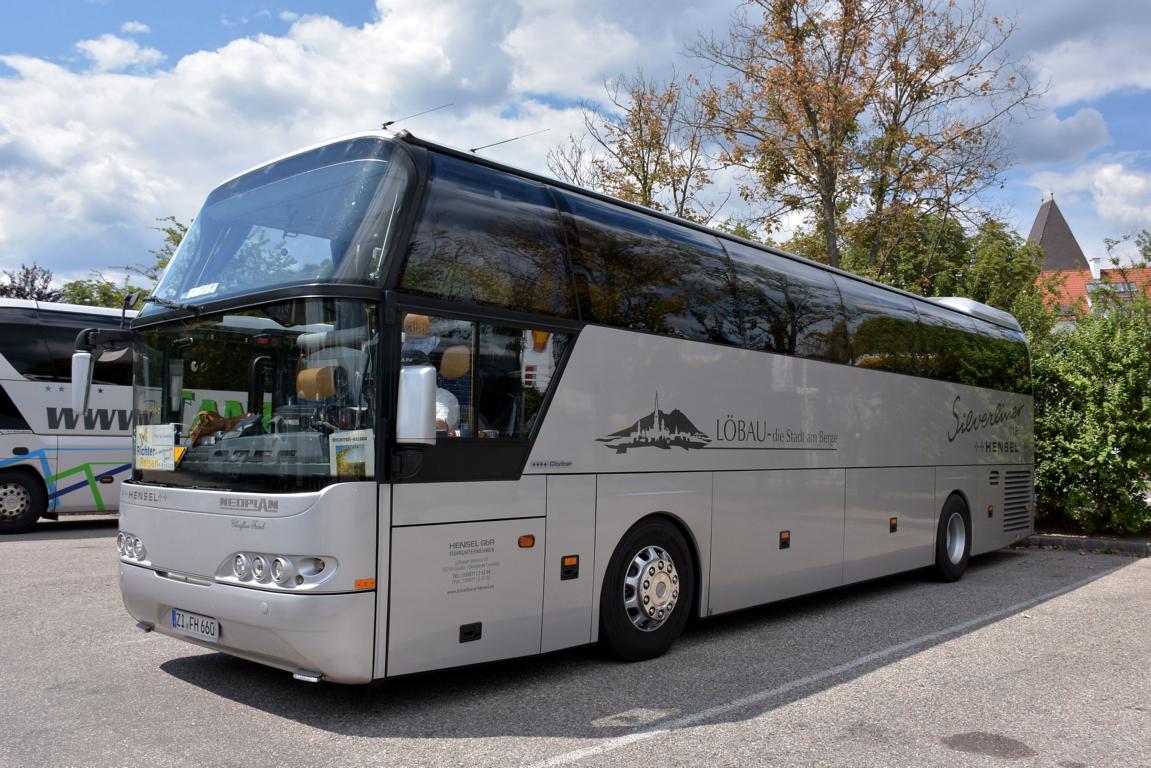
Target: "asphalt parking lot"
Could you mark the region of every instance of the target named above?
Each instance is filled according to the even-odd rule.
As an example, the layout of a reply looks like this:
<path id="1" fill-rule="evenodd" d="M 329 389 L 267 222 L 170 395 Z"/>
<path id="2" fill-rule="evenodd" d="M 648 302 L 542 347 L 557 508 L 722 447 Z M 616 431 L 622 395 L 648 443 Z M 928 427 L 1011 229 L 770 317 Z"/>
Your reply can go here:
<path id="1" fill-rule="evenodd" d="M 975 559 L 963 581 L 947 586 L 910 574 L 697 623 L 663 659 L 628 666 L 605 660 L 589 649 L 352 687 L 299 683 L 288 675 L 156 635 L 140 635 L 119 602 L 114 549 L 115 520 L 42 523 L 28 536 L 0 538 L 0 766 L 259 766 L 280 765 L 513 766 L 703 765 L 934 766 L 1151 766 L 1151 559 L 1037 550 L 1009 550 Z"/>

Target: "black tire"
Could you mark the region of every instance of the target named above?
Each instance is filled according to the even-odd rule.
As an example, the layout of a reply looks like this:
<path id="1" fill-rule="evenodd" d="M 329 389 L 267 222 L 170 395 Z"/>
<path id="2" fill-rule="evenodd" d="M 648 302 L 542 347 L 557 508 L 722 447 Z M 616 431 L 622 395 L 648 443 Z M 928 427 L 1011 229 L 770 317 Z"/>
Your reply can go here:
<path id="1" fill-rule="evenodd" d="M 941 582 L 953 582 L 959 580 L 967 568 L 970 557 L 972 531 L 970 515 L 965 501 L 959 495 L 952 495 L 946 502 L 940 515 L 936 538 L 934 575 Z"/>
<path id="2" fill-rule="evenodd" d="M 694 563 L 688 545 L 678 528 L 658 518 L 639 523 L 625 534 L 610 559 L 602 588 L 600 607 L 600 645 L 610 654 L 629 663 L 659 657 L 667 651 L 683 631 L 694 605 Z M 650 617 L 638 610 L 645 595 L 651 600 L 645 608 L 659 614 Z M 649 568 L 655 572 L 644 582 L 643 570 Z M 664 605 L 671 605 L 666 614 L 662 613 Z M 635 584 L 629 587 L 629 578 Z"/>
<path id="3" fill-rule="evenodd" d="M 9 472 L 0 474 L 0 534 L 14 534 L 23 533 L 31 529 L 46 511 L 47 497 L 42 486 L 24 472 Z"/>

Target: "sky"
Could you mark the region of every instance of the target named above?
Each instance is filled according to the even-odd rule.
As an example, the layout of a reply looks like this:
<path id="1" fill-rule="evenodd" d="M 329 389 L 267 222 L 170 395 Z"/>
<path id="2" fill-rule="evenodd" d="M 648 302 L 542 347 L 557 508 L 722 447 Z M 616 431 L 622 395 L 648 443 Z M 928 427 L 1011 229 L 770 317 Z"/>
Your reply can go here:
<path id="1" fill-rule="evenodd" d="M 52 269 L 58 282 L 87 277 L 93 268 L 114 275 L 118 265 L 150 262 L 149 250 L 160 246 L 157 218 L 173 215 L 186 223 L 216 183 L 279 155 L 445 104 L 452 106 L 394 125 L 440 143 L 467 148 L 541 132 L 482 152 L 493 159 L 545 174 L 547 151 L 581 129 L 580 99 L 603 99 L 605 79 L 641 70 L 656 79 L 699 67 L 684 52 L 702 34 L 723 31 L 739 0 L 199 0 L 194 3 L 147 0 L 41 0 L 0 6 L 0 271 L 34 263 Z M 983 202 L 1025 237 L 1044 198 L 1053 194 L 1088 257 L 1107 258 L 1104 242 L 1151 226 L 1151 9 L 1148 0 L 1045 0 L 987 0 L 986 14 L 1015 21 L 1010 51 L 1045 90 L 1032 109 L 1005 129 L 1014 164 Z"/>

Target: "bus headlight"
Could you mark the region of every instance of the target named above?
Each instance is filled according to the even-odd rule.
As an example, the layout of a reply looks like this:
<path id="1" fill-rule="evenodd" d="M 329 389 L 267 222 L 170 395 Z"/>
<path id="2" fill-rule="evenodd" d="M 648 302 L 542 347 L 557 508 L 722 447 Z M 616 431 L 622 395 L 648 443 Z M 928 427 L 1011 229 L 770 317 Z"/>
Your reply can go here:
<path id="1" fill-rule="evenodd" d="M 234 557 L 232 567 L 236 578 L 243 580 L 247 579 L 251 574 L 252 570 L 252 563 L 250 558 L 245 553 L 239 553 Z"/>
<path id="2" fill-rule="evenodd" d="M 329 556 L 295 555 L 242 551 L 229 554 L 216 569 L 215 577 L 218 581 L 274 591 L 306 591 L 315 589 L 332 580 L 336 575 L 338 564 L 335 558 Z"/>
<path id="3" fill-rule="evenodd" d="M 116 543 L 118 553 L 120 557 L 127 560 L 144 561 L 146 554 L 146 550 L 142 541 L 139 537 L 127 532 L 118 532 Z"/>
<path id="4" fill-rule="evenodd" d="M 283 584 L 291 579 L 295 574 L 295 569 L 292 563 L 289 559 L 282 557 L 276 557 L 272 562 L 270 571 L 273 581 L 278 584 Z"/>

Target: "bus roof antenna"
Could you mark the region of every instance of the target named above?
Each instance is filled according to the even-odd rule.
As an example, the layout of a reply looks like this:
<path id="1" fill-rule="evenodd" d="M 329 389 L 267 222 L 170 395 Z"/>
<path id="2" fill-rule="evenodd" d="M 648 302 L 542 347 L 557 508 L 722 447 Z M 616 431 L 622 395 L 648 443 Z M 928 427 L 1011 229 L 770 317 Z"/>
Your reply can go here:
<path id="1" fill-rule="evenodd" d="M 412 115 L 395 120 L 390 120 L 383 123 L 381 127 L 382 130 L 386 130 L 390 126 L 399 122 L 412 119 L 448 107 L 453 106 L 455 102 L 444 104 Z"/>
<path id="2" fill-rule="evenodd" d="M 543 129 L 528 133 L 504 140 L 476 147 L 469 150 L 471 153 L 475 154 L 480 150 L 496 146 L 543 133 L 550 131 L 550 128 Z"/>

